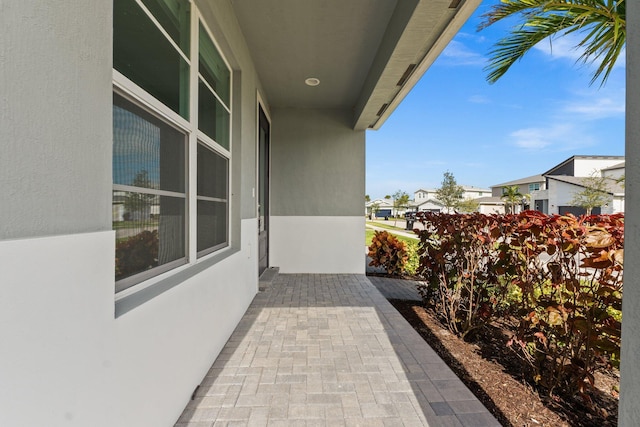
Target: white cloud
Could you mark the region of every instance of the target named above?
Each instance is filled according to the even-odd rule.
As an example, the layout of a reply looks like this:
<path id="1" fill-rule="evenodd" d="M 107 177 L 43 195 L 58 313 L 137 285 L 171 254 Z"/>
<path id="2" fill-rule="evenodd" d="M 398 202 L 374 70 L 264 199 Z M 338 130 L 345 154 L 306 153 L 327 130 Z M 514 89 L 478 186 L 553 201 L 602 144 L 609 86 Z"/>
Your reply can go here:
<path id="1" fill-rule="evenodd" d="M 559 35 L 552 38 L 546 38 L 534 46 L 534 49 L 548 56 L 551 60 L 562 59 L 568 59 L 574 62 L 579 61 L 581 56 L 584 52 L 583 48 L 577 47 L 586 35 L 583 33 L 575 33 Z M 625 58 L 627 49 L 623 48 L 617 60 L 614 68 L 623 68 L 626 64 Z M 590 66 L 594 65 L 586 65 Z"/>
<path id="2" fill-rule="evenodd" d="M 463 43 L 456 40 L 452 40 L 442 53 L 441 57 L 445 64 L 452 65 L 486 65 L 486 59 L 480 54 L 470 49 Z"/>
<path id="3" fill-rule="evenodd" d="M 566 105 L 565 110 L 566 112 L 579 114 L 584 116 L 587 118 L 591 118 L 596 119 L 621 115 L 624 115 L 625 111 L 625 106 L 624 101 L 616 100 L 609 98 L 601 98 L 585 103 L 571 103 Z"/>
<path id="4" fill-rule="evenodd" d="M 488 98 L 484 96 L 480 95 L 474 95 L 468 98 L 468 100 L 469 102 L 479 104 L 487 104 L 491 103 L 491 100 Z"/>
<path id="5" fill-rule="evenodd" d="M 584 134 L 574 126 L 570 124 L 555 124 L 547 127 L 538 127 L 524 128 L 511 133 L 512 144 L 526 150 L 537 150 L 548 149 L 554 151 L 567 151 L 574 150 L 593 145 L 594 142 L 592 137 Z"/>

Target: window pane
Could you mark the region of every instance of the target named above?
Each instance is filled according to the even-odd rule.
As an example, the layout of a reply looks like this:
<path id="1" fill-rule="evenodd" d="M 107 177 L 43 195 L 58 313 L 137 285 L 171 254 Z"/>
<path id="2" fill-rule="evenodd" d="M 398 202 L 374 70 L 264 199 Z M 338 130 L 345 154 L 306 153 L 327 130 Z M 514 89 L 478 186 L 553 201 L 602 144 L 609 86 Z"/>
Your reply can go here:
<path id="1" fill-rule="evenodd" d="M 229 106 L 230 82 L 230 72 L 218 51 L 201 23 L 199 29 L 199 72 L 214 90 L 227 107 Z"/>
<path id="2" fill-rule="evenodd" d="M 190 33 L 189 29 L 190 23 L 190 6 L 188 0 L 142 0 L 142 2 L 149 10 L 184 53 L 189 57 L 190 37 Z"/>
<path id="3" fill-rule="evenodd" d="M 229 149 L 229 114 L 202 81 L 199 81 L 198 117 L 199 129 L 213 139 L 224 148 Z"/>
<path id="4" fill-rule="evenodd" d="M 185 193 L 185 164 L 186 136 L 182 133 L 118 95 L 114 95 L 113 118 L 113 183 L 117 184 Z"/>
<path id="5" fill-rule="evenodd" d="M 114 0 L 114 16 L 113 55 L 114 68 L 141 87 L 184 118 L 189 119 L 188 105 L 189 79 L 189 66 L 167 39 L 134 0 Z"/>
<path id="6" fill-rule="evenodd" d="M 227 242 L 227 203 L 203 200 L 197 200 L 197 250 L 198 252 L 221 245 Z"/>
<path id="7" fill-rule="evenodd" d="M 112 211 L 113 215 L 113 228 L 116 232 L 116 256 L 115 277 L 117 281 L 185 257 L 185 243 L 186 199 L 182 198 L 162 196 L 133 192 L 113 191 Z"/>
<path id="8" fill-rule="evenodd" d="M 199 142 L 197 156 L 197 194 L 198 198 L 197 205 L 197 251 L 199 252 L 222 245 L 227 242 L 227 226 L 228 160 Z"/>
<path id="9" fill-rule="evenodd" d="M 197 163 L 197 192 L 198 196 L 203 196 L 227 200 L 227 176 L 228 163 L 227 159 L 214 152 L 201 144 L 198 144 Z"/>

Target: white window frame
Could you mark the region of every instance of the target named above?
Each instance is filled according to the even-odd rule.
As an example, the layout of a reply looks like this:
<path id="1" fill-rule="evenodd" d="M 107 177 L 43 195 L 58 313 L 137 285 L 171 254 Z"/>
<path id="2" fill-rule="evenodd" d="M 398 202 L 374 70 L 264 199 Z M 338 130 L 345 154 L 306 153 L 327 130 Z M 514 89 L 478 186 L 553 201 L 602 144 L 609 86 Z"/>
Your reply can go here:
<path id="1" fill-rule="evenodd" d="M 147 288 L 192 266 L 231 249 L 231 231 L 233 227 L 233 205 L 231 196 L 233 160 L 232 156 L 233 140 L 233 71 L 223 51 L 194 2 L 190 1 L 191 6 L 190 21 L 190 50 L 188 58 L 140 0 L 135 1 L 180 54 L 189 66 L 189 120 L 185 119 L 115 69 L 112 69 L 113 91 L 187 135 L 186 160 L 186 195 L 187 203 L 185 220 L 187 230 L 185 234 L 186 264 L 182 259 L 180 263 L 171 262 L 121 280 L 115 283 L 116 301 L 124 298 L 143 289 Z M 227 208 L 226 241 L 224 245 L 219 245 L 197 253 L 197 146 L 199 142 L 228 160 L 227 179 Z M 199 73 L 199 24 L 203 26 L 229 71 L 229 105 L 225 104 L 215 91 L 211 91 L 229 114 L 229 149 L 225 148 L 203 132 L 198 129 L 198 84 L 200 80 Z M 205 79 L 201 80 L 211 89 Z"/>

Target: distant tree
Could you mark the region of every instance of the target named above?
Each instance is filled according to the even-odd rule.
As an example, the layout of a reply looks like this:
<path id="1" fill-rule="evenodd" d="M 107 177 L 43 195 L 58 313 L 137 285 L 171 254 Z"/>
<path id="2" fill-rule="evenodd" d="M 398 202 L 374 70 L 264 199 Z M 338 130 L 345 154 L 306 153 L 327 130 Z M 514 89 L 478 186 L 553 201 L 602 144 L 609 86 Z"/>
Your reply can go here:
<path id="1" fill-rule="evenodd" d="M 443 174 L 443 180 L 441 184 L 441 187 L 436 190 L 437 199 L 442 203 L 448 213 L 449 211 L 456 208 L 463 198 L 464 191 L 463 187 L 458 185 L 453 174 L 448 171 Z"/>
<path id="2" fill-rule="evenodd" d="M 516 17 L 521 19 L 520 24 L 511 26 L 511 33 L 497 42 L 490 53 L 489 64 L 486 69 L 489 73 L 487 79 L 492 84 L 506 73 L 508 69 L 538 43 L 546 39 L 551 43 L 554 37 L 570 34 L 579 34 L 581 39 L 575 47 L 583 52 L 578 60 L 584 63 L 594 62 L 598 67 L 593 73 L 591 84 L 601 78 L 601 85 L 604 85 L 625 45 L 626 39 L 626 0 L 503 0 L 491 8 L 478 28 L 482 29 L 504 19 Z"/>
<path id="3" fill-rule="evenodd" d="M 367 203 L 371 201 L 370 197 L 367 193 L 367 195 L 365 195 L 365 202 L 367 202 Z"/>
<path id="4" fill-rule="evenodd" d="M 394 215 L 394 226 L 395 226 L 399 210 L 408 206 L 409 199 L 409 195 L 405 192 L 398 189 L 393 195 L 393 207 L 395 212 Z"/>
<path id="5" fill-rule="evenodd" d="M 511 186 L 503 187 L 503 194 L 501 197 L 505 202 L 505 207 L 508 213 L 515 213 L 515 206 L 520 205 L 524 197 L 522 193 L 520 193 L 519 188 L 516 184 Z"/>
<path id="6" fill-rule="evenodd" d="M 582 179 L 582 184 L 584 189 L 578 192 L 575 192 L 571 201 L 571 205 L 581 207 L 585 209 L 587 215 L 591 215 L 592 209 L 596 207 L 599 207 L 611 202 L 612 198 L 608 191 L 607 181 L 610 179 L 600 176 L 596 171 L 590 176 Z"/>
<path id="7" fill-rule="evenodd" d="M 384 199 L 389 200 L 393 197 L 390 195 L 386 195 L 385 194 Z"/>
<path id="8" fill-rule="evenodd" d="M 147 193 L 127 192 L 124 201 L 124 207 L 130 220 L 139 220 L 147 218 L 150 213 L 150 207 L 153 201 L 156 196 Z M 132 184 L 134 187 L 147 188 L 153 188 L 152 182 L 149 176 L 148 171 L 143 169 L 137 173 L 133 180 Z"/>
<path id="9" fill-rule="evenodd" d="M 467 198 L 467 199 L 460 201 L 457 206 L 457 209 L 462 212 L 466 213 L 477 212 L 479 208 L 479 203 L 476 199 Z"/>

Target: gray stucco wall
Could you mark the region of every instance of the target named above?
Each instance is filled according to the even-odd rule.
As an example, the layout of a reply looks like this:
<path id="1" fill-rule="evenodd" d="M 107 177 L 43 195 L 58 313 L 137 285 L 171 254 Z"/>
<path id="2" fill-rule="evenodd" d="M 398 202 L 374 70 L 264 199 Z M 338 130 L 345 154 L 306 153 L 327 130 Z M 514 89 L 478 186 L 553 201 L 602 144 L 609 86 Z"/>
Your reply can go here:
<path id="1" fill-rule="evenodd" d="M 25 0 L 2 2 L 0 6 L 0 85 L 2 93 L 0 100 L 0 154 L 0 163 L 0 239 L 5 239 L 106 230 L 111 228 L 111 99 L 112 39 L 111 2 L 89 2 L 82 0 L 68 0 L 63 3 Z M 86 33 L 89 37 L 77 37 Z"/>
<path id="2" fill-rule="evenodd" d="M 628 427 L 640 425 L 640 364 L 637 359 L 640 354 L 640 311 L 638 307 L 640 300 L 640 265 L 637 261 L 640 257 L 640 195 L 640 4 L 636 1 L 627 2 L 627 19 L 626 70 L 627 76 L 626 91 L 626 154 L 625 202 L 626 206 L 625 225 L 625 259 L 623 308 L 621 386 L 619 421 L 620 426 Z"/>
<path id="3" fill-rule="evenodd" d="M 365 131 L 354 131 L 351 127 L 352 112 L 346 110 L 308 109 L 272 109 L 272 182 L 271 215 L 278 216 L 363 216 L 363 210 L 365 183 Z"/>

